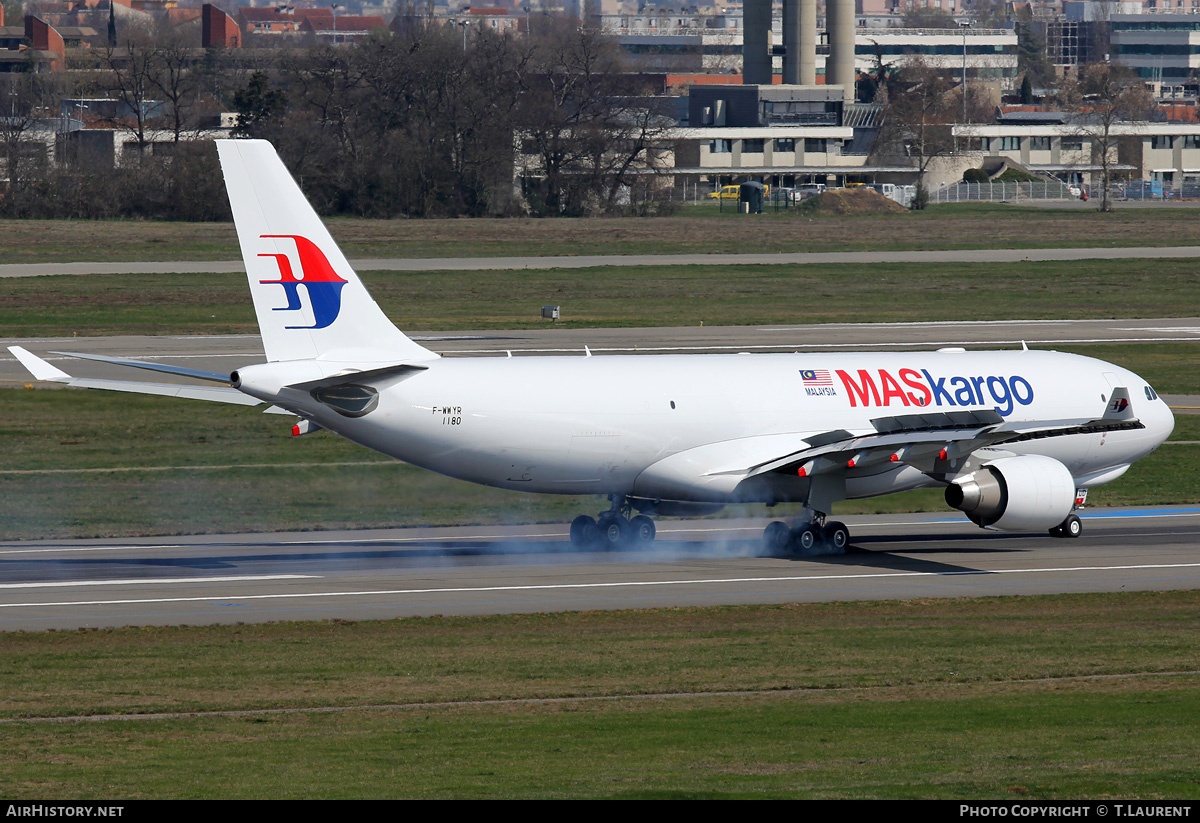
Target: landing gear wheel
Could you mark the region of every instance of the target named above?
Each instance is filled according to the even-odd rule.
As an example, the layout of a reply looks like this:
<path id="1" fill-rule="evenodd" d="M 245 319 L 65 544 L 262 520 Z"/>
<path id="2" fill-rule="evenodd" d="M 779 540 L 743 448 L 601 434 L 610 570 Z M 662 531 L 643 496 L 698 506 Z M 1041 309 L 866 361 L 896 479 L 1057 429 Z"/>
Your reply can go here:
<path id="1" fill-rule="evenodd" d="M 570 537 L 572 545 L 581 548 L 587 548 L 593 546 L 598 542 L 600 535 L 599 527 L 594 519 L 586 515 L 580 515 L 573 520 L 570 527 Z"/>
<path id="2" fill-rule="evenodd" d="M 1060 525 L 1049 530 L 1051 536 L 1062 538 L 1077 538 L 1082 534 L 1083 528 L 1081 520 L 1075 515 L 1071 513 Z"/>
<path id="3" fill-rule="evenodd" d="M 764 530 L 763 539 L 766 550 L 772 554 L 782 554 L 787 551 L 791 538 L 791 532 L 786 523 L 779 521 L 773 521 Z"/>
<path id="4" fill-rule="evenodd" d="M 811 551 L 818 541 L 818 535 L 815 529 L 811 526 L 806 526 L 796 530 L 794 537 L 796 545 L 803 551 Z"/>
<path id="5" fill-rule="evenodd" d="M 608 512 L 600 516 L 598 524 L 601 545 L 609 549 L 619 548 L 623 541 L 628 524 L 619 514 Z"/>
<path id="6" fill-rule="evenodd" d="M 836 521 L 831 521 L 826 524 L 824 531 L 825 542 L 832 548 L 838 551 L 844 551 L 848 545 L 850 538 L 848 529 L 843 523 Z"/>
<path id="7" fill-rule="evenodd" d="M 635 545 L 647 544 L 651 542 L 655 539 L 656 529 L 654 522 L 650 517 L 643 515 L 637 515 L 628 522 L 629 542 Z"/>

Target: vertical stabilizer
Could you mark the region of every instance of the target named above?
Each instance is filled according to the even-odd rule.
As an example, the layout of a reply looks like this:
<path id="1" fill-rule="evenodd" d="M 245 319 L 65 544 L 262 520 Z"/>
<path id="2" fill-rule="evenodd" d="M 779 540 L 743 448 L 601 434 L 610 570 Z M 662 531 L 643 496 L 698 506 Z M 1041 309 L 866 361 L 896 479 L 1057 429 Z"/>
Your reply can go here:
<path id="1" fill-rule="evenodd" d="M 416 344 L 394 326 L 370 296 L 269 142 L 261 140 L 216 140 L 217 146 L 267 360 L 276 361 L 319 358 L 359 361 L 427 360 L 438 355 Z"/>

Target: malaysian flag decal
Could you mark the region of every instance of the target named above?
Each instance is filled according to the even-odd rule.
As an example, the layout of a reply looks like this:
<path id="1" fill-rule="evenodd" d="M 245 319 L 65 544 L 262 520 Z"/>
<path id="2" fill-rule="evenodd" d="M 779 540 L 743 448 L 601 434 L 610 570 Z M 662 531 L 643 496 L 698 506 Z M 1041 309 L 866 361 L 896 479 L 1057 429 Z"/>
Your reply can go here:
<path id="1" fill-rule="evenodd" d="M 804 386 L 832 386 L 833 384 L 829 370 L 801 370 L 800 373 L 802 380 Z"/>

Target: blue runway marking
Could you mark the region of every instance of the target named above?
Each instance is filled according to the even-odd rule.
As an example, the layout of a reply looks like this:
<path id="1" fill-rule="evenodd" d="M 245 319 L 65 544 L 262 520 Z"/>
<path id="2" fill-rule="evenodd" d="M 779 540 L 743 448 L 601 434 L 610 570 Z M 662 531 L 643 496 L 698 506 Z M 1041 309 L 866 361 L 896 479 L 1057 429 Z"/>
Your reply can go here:
<path id="1" fill-rule="evenodd" d="M 1200 514 L 1200 508 L 1185 508 L 1174 507 L 1170 508 L 1133 510 L 1128 509 L 1096 510 L 1085 510 L 1078 515 L 1083 519 L 1132 518 L 1193 515 Z"/>

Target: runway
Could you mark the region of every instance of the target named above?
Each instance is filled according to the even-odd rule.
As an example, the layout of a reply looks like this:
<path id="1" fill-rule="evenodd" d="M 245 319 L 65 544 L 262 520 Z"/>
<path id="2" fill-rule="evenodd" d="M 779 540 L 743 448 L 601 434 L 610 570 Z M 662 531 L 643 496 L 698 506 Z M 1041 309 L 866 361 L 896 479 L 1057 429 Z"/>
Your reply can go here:
<path id="1" fill-rule="evenodd" d="M 499 330 L 412 333 L 415 340 L 441 354 L 450 356 L 524 354 L 583 355 L 586 347 L 592 354 L 706 353 L 828 351 L 868 349 L 897 350 L 963 346 L 1008 348 L 1065 346 L 1107 343 L 1187 342 L 1200 340 L 1200 317 L 1156 319 L 1036 320 L 748 326 L 711 326 L 644 328 L 576 328 L 564 325 L 517 331 Z M 30 377 L 3 347 L 20 344 L 76 376 L 138 379 L 133 370 L 45 354 L 57 350 L 138 358 L 224 373 L 263 359 L 263 349 L 257 335 L 199 336 L 163 336 L 13 338 L 0 340 L 0 388 L 30 384 Z M 157 374 L 155 380 L 169 379 Z"/>
<path id="2" fill-rule="evenodd" d="M 600 267 L 707 265 L 733 266 L 756 265 L 871 264 L 906 263 L 1000 263 L 1103 259 L 1196 258 L 1200 251 L 1199 247 L 1126 247 L 994 249 L 896 250 L 844 252 L 798 252 L 792 253 L 589 255 L 508 257 L 375 258 L 348 260 L 355 271 L 391 271 L 414 272 L 441 271 L 486 271 L 540 269 L 574 269 Z M 246 271 L 241 260 L 209 261 L 87 262 L 0 264 L 0 278 L 57 275 L 222 273 Z"/>
<path id="3" fill-rule="evenodd" d="M 662 521 L 655 546 L 640 552 L 582 552 L 571 548 L 564 526 L 488 527 L 253 535 L 215 535 L 174 539 L 82 540 L 0 543 L 0 630 L 76 629 L 136 625 L 212 624 L 290 620 L 364 619 L 743 604 L 1182 589 L 1200 587 L 1200 507 L 1158 509 L 1085 511 L 1085 534 L 1077 540 L 984 532 L 953 514 L 847 517 L 853 535 L 851 552 L 837 557 L 762 557 L 759 537 L 768 517 L 740 520 Z"/>

